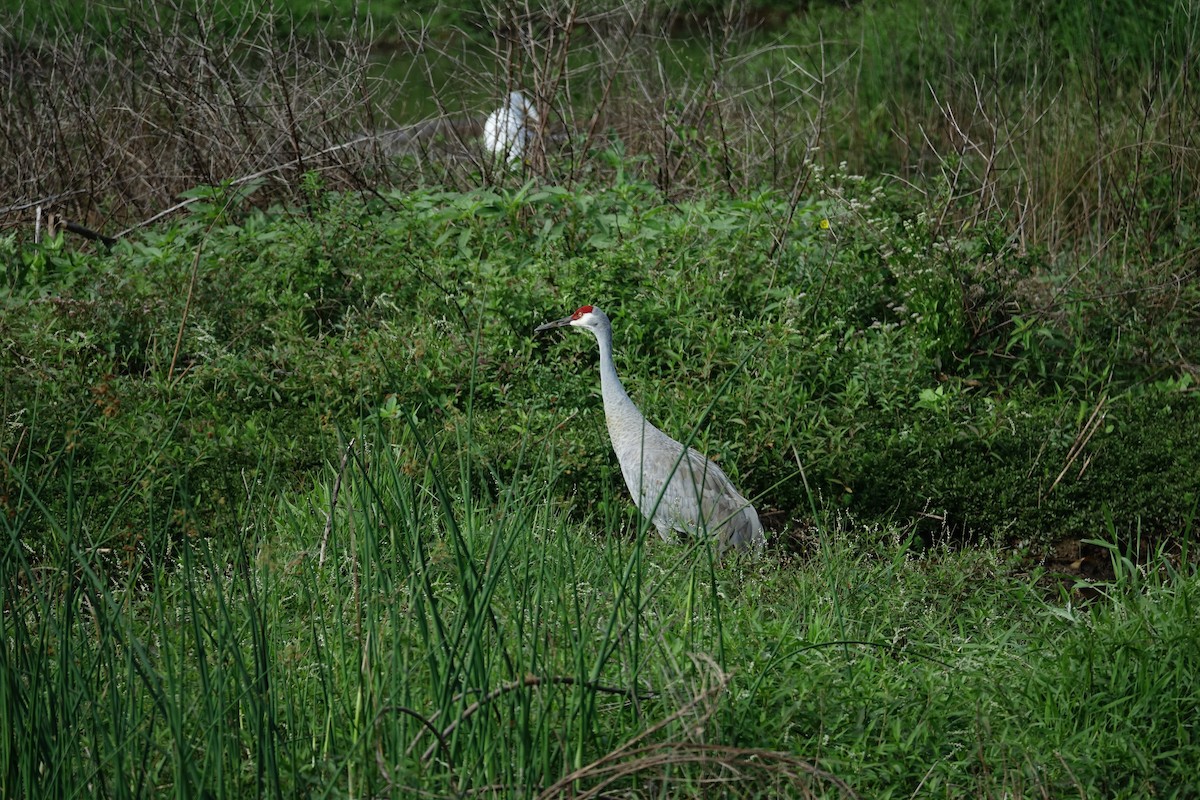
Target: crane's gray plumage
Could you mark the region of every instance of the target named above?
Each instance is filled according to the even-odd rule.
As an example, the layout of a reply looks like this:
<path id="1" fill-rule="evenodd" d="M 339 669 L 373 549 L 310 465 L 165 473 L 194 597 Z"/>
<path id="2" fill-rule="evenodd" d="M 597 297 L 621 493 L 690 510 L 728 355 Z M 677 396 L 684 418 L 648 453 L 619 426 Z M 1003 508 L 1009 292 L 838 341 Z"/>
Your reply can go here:
<path id="1" fill-rule="evenodd" d="M 504 155 L 510 163 L 518 161 L 523 157 L 526 148 L 531 142 L 540 118 L 534 106 L 522 92 L 514 91 L 510 95 L 506 104 L 492 112 L 485 121 L 483 135 L 485 147 L 496 156 Z"/>
<path id="2" fill-rule="evenodd" d="M 582 306 L 572 316 L 539 326 L 537 332 L 566 325 L 586 328 L 596 336 L 600 350 L 601 386 L 607 426 L 626 484 L 638 508 L 655 526 L 662 538 L 669 541 L 672 531 L 690 534 L 717 535 L 721 554 L 729 548 L 750 549 L 756 556 L 761 554 L 766 540 L 756 510 L 737 490 L 719 467 L 693 448 L 687 448 L 648 422 L 627 394 L 613 364 L 610 320 L 598 307 Z"/>

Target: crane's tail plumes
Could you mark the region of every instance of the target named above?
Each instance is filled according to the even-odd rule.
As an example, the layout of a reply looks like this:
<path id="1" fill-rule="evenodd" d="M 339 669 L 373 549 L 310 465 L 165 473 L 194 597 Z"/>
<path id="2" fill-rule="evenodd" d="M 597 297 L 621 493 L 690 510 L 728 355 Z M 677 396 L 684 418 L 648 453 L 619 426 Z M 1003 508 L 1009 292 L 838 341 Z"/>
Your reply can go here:
<path id="1" fill-rule="evenodd" d="M 725 522 L 720 533 L 720 549 L 722 554 L 729 549 L 749 552 L 756 558 L 761 557 L 765 547 L 765 538 L 762 526 L 756 511 L 747 501 L 744 505 Z"/>

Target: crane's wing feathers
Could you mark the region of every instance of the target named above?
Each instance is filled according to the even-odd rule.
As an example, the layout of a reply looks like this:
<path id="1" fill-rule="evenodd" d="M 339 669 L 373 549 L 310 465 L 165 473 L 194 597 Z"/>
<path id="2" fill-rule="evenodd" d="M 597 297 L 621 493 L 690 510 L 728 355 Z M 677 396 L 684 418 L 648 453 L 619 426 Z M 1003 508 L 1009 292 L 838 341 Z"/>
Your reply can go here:
<path id="1" fill-rule="evenodd" d="M 759 551 L 763 543 L 762 526 L 752 505 L 740 494 L 720 467 L 693 448 L 687 448 L 647 423 L 642 441 L 638 442 L 632 459 L 621 459 L 622 465 L 642 463 L 641 475 L 625 473 L 626 482 L 641 511 L 662 532 L 673 530 L 691 535 L 704 534 L 719 536 L 721 551 L 731 547 L 750 547 Z"/>

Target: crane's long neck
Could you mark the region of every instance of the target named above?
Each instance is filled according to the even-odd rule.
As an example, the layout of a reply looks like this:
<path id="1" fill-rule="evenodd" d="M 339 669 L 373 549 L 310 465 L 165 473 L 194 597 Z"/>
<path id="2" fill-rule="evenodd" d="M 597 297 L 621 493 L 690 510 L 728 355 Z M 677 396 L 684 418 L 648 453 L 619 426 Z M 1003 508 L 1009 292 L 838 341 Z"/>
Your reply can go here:
<path id="1" fill-rule="evenodd" d="M 602 394 L 606 417 L 610 432 L 615 436 L 614 425 L 623 422 L 641 422 L 642 415 L 629 397 L 618 375 L 614 364 L 612 343 L 610 330 L 597 330 L 596 335 L 600 351 L 600 369 Z"/>

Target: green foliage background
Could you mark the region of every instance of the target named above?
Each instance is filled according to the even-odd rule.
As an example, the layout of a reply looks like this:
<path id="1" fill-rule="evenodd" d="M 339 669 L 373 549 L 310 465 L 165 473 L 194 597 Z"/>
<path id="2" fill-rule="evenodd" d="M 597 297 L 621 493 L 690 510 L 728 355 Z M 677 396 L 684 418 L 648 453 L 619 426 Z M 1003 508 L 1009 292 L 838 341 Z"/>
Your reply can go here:
<path id="1" fill-rule="evenodd" d="M 723 464 L 784 532 L 811 511 L 806 490 L 867 518 L 937 522 L 956 537 L 1038 541 L 1089 534 L 1106 514 L 1121 531 L 1171 532 L 1190 519 L 1196 504 L 1196 405 L 1191 380 L 1145 358 L 1134 318 L 1100 347 L 1084 306 L 1060 326 L 1014 319 L 993 322 L 1014 283 L 1047 267 L 1034 256 L 1013 257 L 990 229 L 935 235 L 902 190 L 835 175 L 826 184 L 838 191 L 789 214 L 786 199 L 768 190 L 746 200 L 714 197 L 667 205 L 647 183 L 566 190 L 534 183 L 460 193 L 431 190 L 394 193 L 373 202 L 314 190 L 308 207 L 267 211 L 222 203 L 200 204 L 187 218 L 102 256 L 71 252 L 57 240 L 32 251 L 9 244 L 10 295 L 3 325 L 10 439 L 24 459 L 27 486 L 8 484 L 9 513 L 29 514 L 32 493 L 72 505 L 81 525 L 103 537 L 138 537 L 151 518 L 190 524 L 219 537 L 239 503 L 241 472 L 267 461 L 288 486 L 303 486 L 338 450 L 337 433 L 390 401 L 451 429 L 470 422 L 480 472 L 504 484 L 518 469 L 519 442 L 552 448 L 569 471 L 571 496 L 594 499 L 621 486 L 607 446 L 591 341 L 532 336 L 533 326 L 588 302 L 603 306 L 615 320 L 619 368 L 644 412 L 678 437 L 692 437 Z M 1161 322 L 1184 338 L 1191 312 L 1184 306 Z M 65 476 L 88 489 L 68 494 Z"/>

